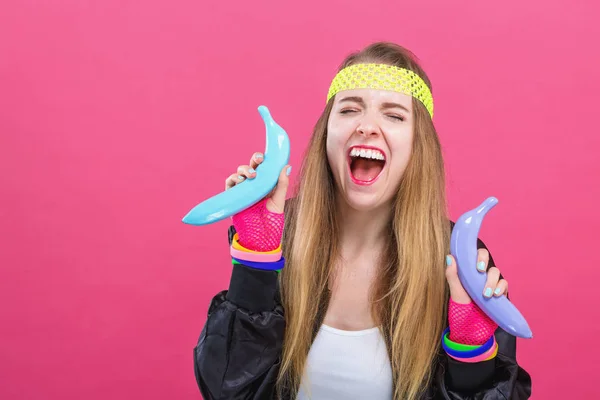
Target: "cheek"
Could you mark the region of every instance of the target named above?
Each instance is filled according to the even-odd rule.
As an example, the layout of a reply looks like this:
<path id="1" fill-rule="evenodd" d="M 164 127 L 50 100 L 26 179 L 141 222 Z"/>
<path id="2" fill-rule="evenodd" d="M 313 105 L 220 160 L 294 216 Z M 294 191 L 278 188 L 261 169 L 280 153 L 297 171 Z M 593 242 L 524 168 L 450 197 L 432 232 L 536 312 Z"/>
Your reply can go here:
<path id="1" fill-rule="evenodd" d="M 329 165 L 332 170 L 335 171 L 338 169 L 341 164 L 342 152 L 340 145 L 333 137 L 328 136 L 326 144 L 326 153 Z"/>
<path id="2" fill-rule="evenodd" d="M 407 137 L 406 139 L 393 144 L 392 152 L 393 156 L 392 167 L 390 170 L 395 176 L 401 177 L 409 162 L 412 152 L 412 137 Z"/>
<path id="3" fill-rule="evenodd" d="M 326 141 L 326 150 L 329 163 L 332 167 L 340 164 L 344 157 L 343 151 L 345 144 L 348 139 L 348 136 L 335 127 L 328 127 L 328 131 Z"/>

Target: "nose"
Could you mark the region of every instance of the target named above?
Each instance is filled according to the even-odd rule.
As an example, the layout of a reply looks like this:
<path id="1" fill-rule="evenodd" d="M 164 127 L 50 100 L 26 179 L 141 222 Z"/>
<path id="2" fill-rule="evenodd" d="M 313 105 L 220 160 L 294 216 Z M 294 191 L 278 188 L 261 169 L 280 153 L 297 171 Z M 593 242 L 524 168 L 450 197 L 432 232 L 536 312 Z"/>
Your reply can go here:
<path id="1" fill-rule="evenodd" d="M 381 132 L 379 126 L 376 121 L 375 118 L 366 114 L 361 118 L 357 127 L 357 132 L 361 135 L 366 137 L 379 135 Z"/>

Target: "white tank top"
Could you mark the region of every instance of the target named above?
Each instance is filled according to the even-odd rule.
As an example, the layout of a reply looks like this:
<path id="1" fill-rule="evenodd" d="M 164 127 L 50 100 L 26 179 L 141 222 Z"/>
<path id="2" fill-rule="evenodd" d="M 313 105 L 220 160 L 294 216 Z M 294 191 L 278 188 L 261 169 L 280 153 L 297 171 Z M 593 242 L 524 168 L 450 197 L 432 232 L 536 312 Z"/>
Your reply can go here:
<path id="1" fill-rule="evenodd" d="M 322 325 L 309 351 L 305 373 L 302 379 L 297 400 L 349 400 L 354 399 L 387 400 L 392 399 L 392 371 L 383 337 L 377 327 L 359 331 L 345 331 Z"/>

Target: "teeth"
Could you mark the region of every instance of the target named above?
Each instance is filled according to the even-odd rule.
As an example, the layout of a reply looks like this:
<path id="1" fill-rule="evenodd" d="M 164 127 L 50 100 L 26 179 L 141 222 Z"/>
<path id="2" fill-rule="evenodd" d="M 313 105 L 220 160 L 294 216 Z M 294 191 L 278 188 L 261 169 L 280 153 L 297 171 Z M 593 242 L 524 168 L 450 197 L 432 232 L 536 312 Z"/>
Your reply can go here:
<path id="1" fill-rule="evenodd" d="M 381 160 L 385 160 L 384 156 L 383 155 L 380 151 L 371 149 L 361 149 L 353 148 L 351 151 L 350 156 L 353 157 L 359 157 L 371 159 Z"/>

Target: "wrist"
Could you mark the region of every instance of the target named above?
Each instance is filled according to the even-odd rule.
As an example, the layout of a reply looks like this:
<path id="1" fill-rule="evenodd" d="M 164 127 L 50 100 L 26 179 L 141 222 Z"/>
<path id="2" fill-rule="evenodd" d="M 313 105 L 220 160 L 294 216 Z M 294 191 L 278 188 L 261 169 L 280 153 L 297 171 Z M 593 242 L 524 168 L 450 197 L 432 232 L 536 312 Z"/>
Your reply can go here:
<path id="1" fill-rule="evenodd" d="M 262 253 L 272 251 L 280 247 L 283 233 L 285 218 L 283 213 L 277 213 L 269 211 L 266 205 L 268 200 L 264 199 L 251 207 L 233 216 L 233 224 L 237 233 L 239 234 L 238 243 L 248 250 Z"/>
<path id="2" fill-rule="evenodd" d="M 281 245 L 273 251 L 262 252 L 250 250 L 241 245 L 238 240 L 238 235 L 237 233 L 233 236 L 230 248 L 230 253 L 233 265 L 241 264 L 254 269 L 278 271 L 284 268 L 285 260 L 282 254 Z"/>
<path id="3" fill-rule="evenodd" d="M 467 304 L 456 303 L 451 297 L 448 308 L 448 319 L 450 331 L 449 339 L 453 342 L 468 345 L 482 345 L 491 339 L 498 325 L 486 315 L 475 303 L 471 302 Z"/>
<path id="4" fill-rule="evenodd" d="M 455 342 L 449 338 L 450 334 L 450 328 L 446 328 L 442 337 L 442 346 L 448 356 L 460 362 L 473 363 L 490 360 L 496 357 L 498 349 L 498 345 L 493 334 L 483 345 L 467 345 Z"/>

